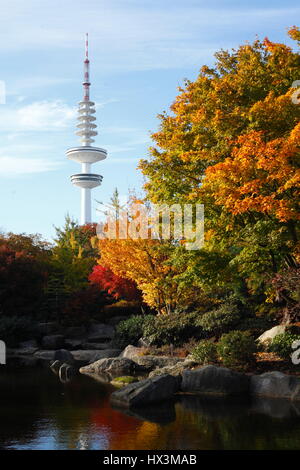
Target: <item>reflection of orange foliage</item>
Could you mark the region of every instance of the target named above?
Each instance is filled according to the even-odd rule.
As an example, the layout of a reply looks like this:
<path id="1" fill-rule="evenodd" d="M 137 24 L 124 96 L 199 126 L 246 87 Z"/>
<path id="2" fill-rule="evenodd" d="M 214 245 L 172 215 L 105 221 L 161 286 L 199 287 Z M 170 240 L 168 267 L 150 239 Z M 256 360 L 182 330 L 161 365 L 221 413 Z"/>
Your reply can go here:
<path id="1" fill-rule="evenodd" d="M 110 407 L 109 403 L 103 404 L 93 407 L 90 417 L 91 421 L 98 431 L 104 429 L 109 432 L 109 436 L 110 440 L 109 448 L 114 449 L 118 449 L 121 439 L 123 444 L 123 439 L 126 439 L 126 436 L 133 436 L 137 434 L 142 422 L 136 418 L 124 415 L 122 412 L 115 410 Z"/>
<path id="2" fill-rule="evenodd" d="M 160 438 L 161 434 L 161 425 L 140 420 L 113 409 L 107 404 L 107 407 L 102 404 L 101 408 L 94 408 L 91 415 L 91 421 L 96 427 L 98 431 L 104 430 L 108 431 L 107 436 L 109 440 L 109 450 L 125 450 L 152 449 L 159 448 L 161 444 Z"/>

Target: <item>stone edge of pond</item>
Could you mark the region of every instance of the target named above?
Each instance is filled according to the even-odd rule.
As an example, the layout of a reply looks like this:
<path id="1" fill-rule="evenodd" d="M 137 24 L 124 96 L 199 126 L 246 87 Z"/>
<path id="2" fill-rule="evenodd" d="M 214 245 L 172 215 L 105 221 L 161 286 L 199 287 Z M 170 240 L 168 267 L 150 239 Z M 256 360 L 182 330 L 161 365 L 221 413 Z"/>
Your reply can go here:
<path id="1" fill-rule="evenodd" d="M 37 359 L 44 364 L 50 365 L 58 359 L 77 368 L 82 373 L 93 376 L 97 375 L 98 371 L 92 370 L 95 363 L 110 364 L 110 372 L 104 369 L 101 371 L 109 377 L 111 372 L 116 372 L 120 375 L 136 375 L 140 372 L 147 373 L 148 377 L 125 386 L 120 390 L 113 392 L 112 396 L 133 386 L 136 395 L 142 389 L 146 381 L 152 387 L 157 387 L 159 382 L 154 378 L 165 376 L 178 377 L 180 384 L 176 392 L 172 391 L 168 396 L 172 396 L 176 393 L 183 393 L 224 397 L 238 395 L 280 399 L 286 399 L 292 401 L 300 401 L 300 380 L 298 376 L 290 375 L 277 371 L 271 371 L 258 375 L 254 374 L 248 375 L 220 366 L 211 365 L 201 366 L 191 359 L 165 356 L 136 356 L 138 348 L 129 345 L 124 351 L 113 350 L 89 351 L 84 350 L 74 351 L 60 350 L 56 351 L 36 350 L 27 351 L 21 350 L 8 350 L 8 358 L 23 359 L 25 365 L 35 365 Z M 113 365 L 114 359 L 118 362 L 123 362 L 130 365 L 124 372 L 121 367 L 115 371 Z M 97 358 L 98 353 L 108 357 Z M 84 360 L 79 360 L 80 355 Z"/>

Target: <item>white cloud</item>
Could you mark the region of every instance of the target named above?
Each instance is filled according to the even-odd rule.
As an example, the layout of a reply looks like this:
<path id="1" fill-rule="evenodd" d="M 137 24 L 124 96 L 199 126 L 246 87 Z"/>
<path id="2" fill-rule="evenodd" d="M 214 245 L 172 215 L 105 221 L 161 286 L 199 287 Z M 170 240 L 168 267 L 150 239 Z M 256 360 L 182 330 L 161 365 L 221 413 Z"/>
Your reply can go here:
<path id="1" fill-rule="evenodd" d="M 108 0 L 86 0 L 83 5 L 82 0 L 54 0 L 41 2 L 37 0 L 11 0 L 1 6 L 0 33 L 0 51 L 43 51 L 47 54 L 49 50 L 54 52 L 56 47 L 59 58 L 61 50 L 66 55 L 73 50 L 83 51 L 83 37 L 85 28 L 89 30 L 91 39 L 91 56 L 99 58 L 100 69 L 139 70 L 179 67 L 190 65 L 194 65 L 220 47 L 220 38 L 223 47 L 232 47 L 231 37 L 238 32 L 245 34 L 250 39 L 248 32 L 253 36 L 258 31 L 275 24 L 290 24 L 290 19 L 298 17 L 300 13 L 300 8 L 296 6 L 270 7 L 238 3 L 230 8 L 221 1 L 218 6 L 207 7 L 207 2 L 200 0 L 196 2 L 189 0 L 183 3 L 175 0 L 171 3 L 166 1 L 157 3 Z"/>
<path id="2" fill-rule="evenodd" d="M 74 118 L 76 111 L 61 101 L 59 99 L 55 101 L 44 101 L 32 103 L 17 110 L 16 115 L 16 120 L 21 129 L 37 131 L 40 130 L 57 130 L 68 126 L 70 121 Z"/>
<path id="3" fill-rule="evenodd" d="M 8 132 L 13 134 L 17 132 L 40 131 L 59 131 L 70 126 L 76 115 L 76 108 L 71 107 L 62 101 L 60 100 L 54 100 L 52 101 L 40 101 L 18 107 L 11 107 L 5 106 L 1 107 L 0 120 L 0 133 Z"/>
<path id="4" fill-rule="evenodd" d="M 50 161 L 43 158 L 21 158 L 4 156 L 0 156 L 0 177 L 13 177 L 27 174 L 47 172 L 50 171 L 55 170 L 60 167 L 62 163 L 57 161 Z"/>

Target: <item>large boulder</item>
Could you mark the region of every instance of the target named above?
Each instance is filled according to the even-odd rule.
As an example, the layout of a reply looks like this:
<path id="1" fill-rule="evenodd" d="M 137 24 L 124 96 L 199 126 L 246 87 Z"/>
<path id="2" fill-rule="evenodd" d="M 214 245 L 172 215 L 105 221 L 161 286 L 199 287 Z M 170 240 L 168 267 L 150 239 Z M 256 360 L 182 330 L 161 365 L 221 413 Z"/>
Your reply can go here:
<path id="1" fill-rule="evenodd" d="M 154 369 L 154 370 L 150 372 L 149 377 L 150 378 L 160 375 L 168 374 L 174 376 L 181 376 L 184 371 L 184 370 L 193 368 L 196 364 L 196 362 L 192 360 L 188 359 L 187 359 L 182 362 L 177 362 L 177 364 L 160 368 Z"/>
<path id="2" fill-rule="evenodd" d="M 189 370 L 185 370 L 182 375 L 182 379 L 181 390 L 185 392 L 194 392 L 202 394 L 227 396 L 245 394 L 249 392 L 249 377 L 245 375 L 226 368 L 209 365 L 191 371 Z"/>
<path id="3" fill-rule="evenodd" d="M 128 358 L 129 359 L 134 360 L 143 353 L 143 349 L 141 348 L 136 347 L 132 345 L 129 345 L 121 352 L 120 357 Z"/>
<path id="4" fill-rule="evenodd" d="M 72 354 L 76 362 L 83 366 L 84 365 L 93 363 L 98 360 L 106 358 L 110 358 L 119 356 L 121 350 L 117 349 L 108 349 L 106 350 L 75 350 L 71 351 Z"/>
<path id="5" fill-rule="evenodd" d="M 61 349 L 64 345 L 64 336 L 62 335 L 47 335 L 42 338 L 42 345 L 43 349 L 50 350 L 54 350 Z"/>
<path id="6" fill-rule="evenodd" d="M 143 370 L 140 366 L 130 359 L 117 357 L 113 358 L 111 357 L 109 358 L 101 359 L 95 362 L 79 369 L 81 373 L 108 374 L 112 376 L 116 374 L 121 375 L 131 375 L 137 372 L 141 372 Z"/>
<path id="7" fill-rule="evenodd" d="M 300 400 L 300 378 L 296 376 L 288 375 L 282 373 L 277 371 L 269 372 L 259 375 L 252 375 L 250 382 L 250 393 L 255 396 L 274 398 L 283 398 L 293 400 Z"/>
<path id="8" fill-rule="evenodd" d="M 113 327 L 113 326 L 105 324 L 98 324 L 94 323 L 96 324 L 91 324 L 88 333 L 87 338 L 88 336 L 88 342 L 101 342 L 110 341 L 114 337 L 115 331 Z"/>
<path id="9" fill-rule="evenodd" d="M 184 362 L 186 360 L 183 358 L 165 356 L 143 355 L 143 348 L 139 348 L 131 345 L 128 345 L 122 352 L 119 357 L 127 358 L 132 360 L 149 371 L 151 371 L 157 368 L 170 367 L 175 365 L 180 362 Z"/>
<path id="10" fill-rule="evenodd" d="M 261 335 L 259 336 L 257 340 L 259 343 L 267 345 L 268 344 L 272 342 L 272 341 L 277 335 L 285 333 L 287 327 L 284 325 L 278 325 L 266 331 Z"/>
<path id="11" fill-rule="evenodd" d="M 123 388 L 112 393 L 110 401 L 114 406 L 130 408 L 133 407 L 138 407 L 163 401 L 169 399 L 179 390 L 180 384 L 180 378 L 166 374 L 149 379 L 146 379 L 139 382 L 130 384 Z"/>

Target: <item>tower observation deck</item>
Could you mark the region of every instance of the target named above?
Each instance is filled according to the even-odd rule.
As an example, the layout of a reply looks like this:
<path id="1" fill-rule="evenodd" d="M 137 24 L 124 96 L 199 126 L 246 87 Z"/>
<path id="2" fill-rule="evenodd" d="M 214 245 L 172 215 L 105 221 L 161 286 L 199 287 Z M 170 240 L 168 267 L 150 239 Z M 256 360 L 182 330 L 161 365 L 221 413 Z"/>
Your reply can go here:
<path id="1" fill-rule="evenodd" d="M 68 149 L 66 153 L 67 158 L 75 161 L 81 164 L 81 173 L 75 174 L 71 176 L 71 180 L 72 184 L 81 188 L 81 218 L 80 220 L 82 225 L 92 222 L 91 207 L 91 189 L 101 185 L 103 177 L 98 174 L 91 173 L 91 165 L 99 161 L 104 160 L 107 156 L 107 151 L 101 148 L 92 146 L 93 138 L 98 134 L 96 130 L 95 103 L 90 100 L 90 95 L 89 91 L 90 87 L 89 74 L 88 41 L 88 35 L 86 34 L 84 67 L 83 96 L 83 100 L 79 102 L 77 124 L 78 131 L 76 133 L 80 138 L 81 146 Z"/>

